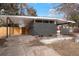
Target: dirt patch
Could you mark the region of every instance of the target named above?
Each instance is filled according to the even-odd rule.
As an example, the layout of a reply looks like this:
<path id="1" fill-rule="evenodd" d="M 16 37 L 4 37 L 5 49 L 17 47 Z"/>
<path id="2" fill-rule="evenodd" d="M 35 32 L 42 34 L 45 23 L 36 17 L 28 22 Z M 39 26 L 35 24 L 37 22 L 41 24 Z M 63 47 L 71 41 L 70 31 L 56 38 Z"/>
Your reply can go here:
<path id="1" fill-rule="evenodd" d="M 4 46 L 4 43 L 7 42 L 6 38 L 0 38 L 0 47 Z"/>
<path id="2" fill-rule="evenodd" d="M 60 55 L 69 56 L 79 56 L 79 43 L 76 43 L 72 40 L 65 40 L 58 42 L 47 45 L 48 47 L 52 48 L 57 51 Z"/>
<path id="3" fill-rule="evenodd" d="M 47 47 L 48 46 L 33 46 L 29 48 L 29 52 L 28 50 L 26 55 L 29 56 L 58 56 L 59 55 L 56 51 L 52 49 Z"/>
<path id="4" fill-rule="evenodd" d="M 26 45 L 33 46 L 44 46 L 44 44 L 40 42 L 38 41 L 40 40 L 36 40 L 32 41 L 28 44 Z"/>

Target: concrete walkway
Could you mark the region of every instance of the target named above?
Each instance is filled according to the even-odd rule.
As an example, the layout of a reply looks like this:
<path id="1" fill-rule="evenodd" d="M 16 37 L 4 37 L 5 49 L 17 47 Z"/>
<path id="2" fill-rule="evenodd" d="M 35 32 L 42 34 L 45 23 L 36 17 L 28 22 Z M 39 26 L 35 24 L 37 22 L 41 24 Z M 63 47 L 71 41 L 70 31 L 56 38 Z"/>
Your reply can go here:
<path id="1" fill-rule="evenodd" d="M 47 38 L 49 37 L 43 38 L 41 38 L 43 39 L 39 41 L 42 43 L 47 44 L 51 44 L 51 43 L 60 41 L 65 40 L 71 40 L 75 37 L 65 36 L 59 36 L 57 37 L 53 37 Z"/>

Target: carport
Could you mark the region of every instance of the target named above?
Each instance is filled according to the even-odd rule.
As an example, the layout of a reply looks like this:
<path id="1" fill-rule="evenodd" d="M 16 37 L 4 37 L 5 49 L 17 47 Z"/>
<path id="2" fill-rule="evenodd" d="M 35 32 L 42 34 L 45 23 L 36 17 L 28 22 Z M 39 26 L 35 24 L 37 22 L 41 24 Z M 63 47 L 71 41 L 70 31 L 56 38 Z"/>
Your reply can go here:
<path id="1" fill-rule="evenodd" d="M 48 35 L 56 34 L 56 26 L 58 22 L 65 23 L 70 23 L 68 22 L 72 23 L 76 23 L 74 21 L 70 21 L 56 18 L 44 17 L 28 16 L 21 16 L 7 15 L 0 15 L 0 17 L 5 23 L 5 25 L 4 25 L 6 28 L 6 37 L 7 37 L 11 36 L 11 32 L 14 32 L 14 27 L 18 27 L 18 28 L 22 29 L 21 33 L 22 31 L 21 35 Z M 8 28 L 11 27 L 12 27 L 12 30 Z M 49 29 L 50 27 L 50 31 Z M 52 28 L 51 29 L 51 27 L 52 27 Z M 26 30 L 25 31 L 25 29 L 26 29 Z M 48 32 L 48 33 L 47 34 L 47 32 Z M 26 33 L 27 33 L 28 34 L 26 34 Z"/>

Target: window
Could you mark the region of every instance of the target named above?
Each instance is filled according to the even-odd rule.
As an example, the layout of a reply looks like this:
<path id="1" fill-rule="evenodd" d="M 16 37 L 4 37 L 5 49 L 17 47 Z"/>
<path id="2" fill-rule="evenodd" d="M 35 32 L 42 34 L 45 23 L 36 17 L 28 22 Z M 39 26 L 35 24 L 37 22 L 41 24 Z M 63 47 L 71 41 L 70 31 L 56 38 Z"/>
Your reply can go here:
<path id="1" fill-rule="evenodd" d="M 54 21 L 50 21 L 50 23 L 54 23 Z"/>
<path id="2" fill-rule="evenodd" d="M 42 23 L 42 20 L 35 20 L 35 23 Z"/>
<path id="3" fill-rule="evenodd" d="M 47 20 L 43 20 L 43 23 L 49 23 L 49 21 Z"/>

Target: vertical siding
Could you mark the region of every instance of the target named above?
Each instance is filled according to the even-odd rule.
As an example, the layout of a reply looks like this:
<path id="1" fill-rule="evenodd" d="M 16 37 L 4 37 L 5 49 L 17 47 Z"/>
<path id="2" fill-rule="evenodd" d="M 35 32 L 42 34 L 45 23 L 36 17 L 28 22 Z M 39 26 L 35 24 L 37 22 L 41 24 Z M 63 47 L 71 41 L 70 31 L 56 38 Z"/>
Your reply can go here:
<path id="1" fill-rule="evenodd" d="M 14 34 L 13 32 L 13 28 L 11 27 L 9 27 L 9 31 L 8 31 L 11 36 L 17 35 L 21 35 L 21 29 L 18 27 L 14 27 Z M 0 37 L 5 36 L 6 36 L 6 27 L 0 27 Z"/>
<path id="2" fill-rule="evenodd" d="M 32 35 L 45 35 L 43 36 L 53 35 L 54 34 L 55 35 L 57 31 L 56 26 L 57 25 L 50 23 L 52 24 L 46 23 L 35 23 L 32 25 L 32 29 L 31 32 L 32 30 Z"/>

